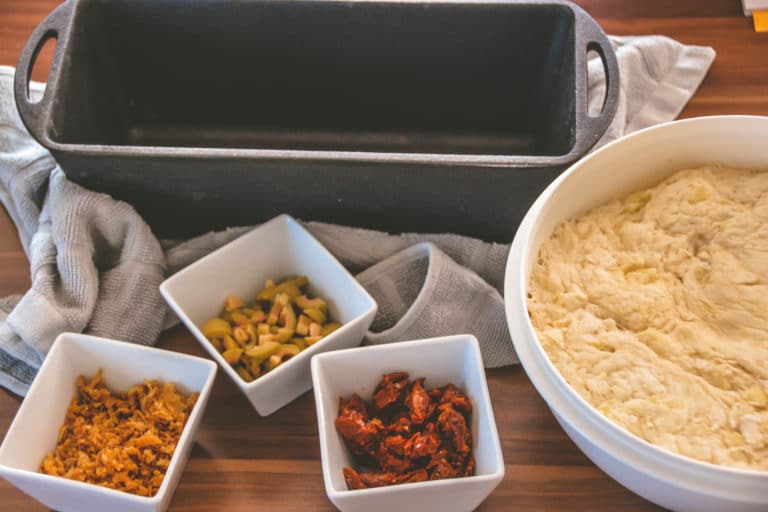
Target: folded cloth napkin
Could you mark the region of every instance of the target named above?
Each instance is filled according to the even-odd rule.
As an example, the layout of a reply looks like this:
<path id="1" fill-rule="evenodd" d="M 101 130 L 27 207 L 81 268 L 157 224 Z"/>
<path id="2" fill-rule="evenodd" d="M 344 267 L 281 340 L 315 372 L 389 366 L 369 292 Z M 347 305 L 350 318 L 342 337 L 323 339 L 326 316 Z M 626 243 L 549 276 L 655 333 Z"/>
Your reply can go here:
<path id="1" fill-rule="evenodd" d="M 0 299 L 0 385 L 23 396 L 56 336 L 63 331 L 81 332 L 145 344 L 154 344 L 162 329 L 177 322 L 159 296 L 158 285 L 168 275 L 244 233 L 249 227 L 234 228 L 185 241 L 159 241 L 131 206 L 69 182 L 49 153 L 32 139 L 20 121 L 13 99 L 13 68 L 0 66 L 0 199 L 15 224 L 30 263 L 32 285 L 27 294 Z M 405 234 L 397 235 L 308 221 L 304 225 L 352 272 L 377 300 L 380 310 L 366 338 L 367 343 L 383 343 L 451 333 L 473 333 L 478 337 L 485 365 L 491 367 L 515 363 L 517 359 L 505 323 L 501 290 L 508 246 L 450 234 Z M 618 113 L 599 146 L 637 129 L 674 119 L 694 93 L 715 58 L 711 48 L 682 45 L 664 36 L 612 37 L 619 62 L 621 89 Z M 589 63 L 589 99 L 592 112 L 600 109 L 604 87 L 601 64 L 597 58 Z M 33 83 L 32 94 L 40 95 L 43 85 Z"/>

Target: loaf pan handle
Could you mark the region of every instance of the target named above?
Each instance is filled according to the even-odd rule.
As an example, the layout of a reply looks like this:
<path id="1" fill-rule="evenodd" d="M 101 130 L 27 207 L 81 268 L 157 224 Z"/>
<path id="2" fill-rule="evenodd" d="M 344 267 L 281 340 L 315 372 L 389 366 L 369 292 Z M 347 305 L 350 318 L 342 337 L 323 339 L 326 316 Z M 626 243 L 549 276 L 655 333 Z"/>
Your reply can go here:
<path id="1" fill-rule="evenodd" d="M 64 51 L 74 0 L 68 0 L 52 11 L 32 33 L 22 50 L 15 72 L 14 81 L 14 89 L 15 101 L 21 118 L 28 131 L 39 141 L 45 134 L 45 122 L 49 117 L 50 99 L 54 93 Z M 46 42 L 52 38 L 56 38 L 56 46 L 48 75 L 48 81 L 42 98 L 38 102 L 33 102 L 29 95 L 29 84 L 33 67 L 40 51 Z"/>
<path id="2" fill-rule="evenodd" d="M 616 113 L 619 99 L 620 85 L 619 68 L 615 53 L 609 40 L 601 28 L 588 13 L 579 7 L 574 7 L 577 20 L 576 61 L 577 69 L 576 78 L 579 82 L 577 92 L 576 124 L 581 127 L 584 137 L 579 141 L 581 145 L 580 154 L 586 153 L 601 138 L 612 122 Z M 587 64 L 589 51 L 595 51 L 599 56 L 603 64 L 606 83 L 604 101 L 601 112 L 595 116 L 589 115 Z"/>

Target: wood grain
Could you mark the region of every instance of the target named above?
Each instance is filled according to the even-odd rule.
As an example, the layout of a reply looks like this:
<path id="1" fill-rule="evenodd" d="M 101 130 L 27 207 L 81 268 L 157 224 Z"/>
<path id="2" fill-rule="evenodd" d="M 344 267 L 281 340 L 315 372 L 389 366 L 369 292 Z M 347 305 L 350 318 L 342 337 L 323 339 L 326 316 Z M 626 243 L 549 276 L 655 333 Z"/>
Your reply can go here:
<path id="1" fill-rule="evenodd" d="M 310 392 L 268 418 L 260 418 L 224 374 L 219 374 L 193 452 L 171 505 L 171 510 L 200 511 L 251 509 L 281 511 L 334 510 L 325 495 L 322 481 L 313 398 Z M 593 465 L 567 438 L 519 366 L 487 371 L 491 394 L 506 463 L 506 478 L 478 510 L 598 510 L 649 511 L 659 509 L 618 484 Z M 681 117 L 736 113 L 768 115 L 768 34 L 754 34 L 749 20 L 741 16 L 739 0 L 577 0 L 610 34 L 664 34 L 687 44 L 714 46 L 718 55 L 710 72 Z M 0 64 L 14 65 L 31 31 L 58 3 L 50 0 L 0 0 Z M 30 284 L 28 264 L 9 216 L 0 212 L 0 296 L 24 293 Z M 184 328 L 178 327 L 166 332 L 158 344 L 163 348 L 204 356 L 203 350 Z M 44 510 L 40 505 L 0 480 L 0 509 L 20 511 Z M 0 391 L 0 434 L 5 435 L 21 400 L 6 391 Z M 32 78 L 44 81 L 47 55 L 42 56 Z"/>

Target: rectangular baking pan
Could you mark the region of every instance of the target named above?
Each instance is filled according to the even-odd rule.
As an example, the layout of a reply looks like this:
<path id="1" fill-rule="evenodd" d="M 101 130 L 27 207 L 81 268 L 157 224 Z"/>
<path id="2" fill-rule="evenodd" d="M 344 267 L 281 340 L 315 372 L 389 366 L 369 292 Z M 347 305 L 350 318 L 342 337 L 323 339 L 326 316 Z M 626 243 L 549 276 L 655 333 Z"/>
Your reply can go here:
<path id="1" fill-rule="evenodd" d="M 51 13 L 33 33 L 20 57 L 14 90 L 21 117 L 32 135 L 53 154 L 70 180 L 131 203 L 161 237 L 184 237 L 227 226 L 257 223 L 284 211 L 303 219 L 328 221 L 394 231 L 451 232 L 508 242 L 529 205 L 548 183 L 596 142 L 614 117 L 618 96 L 618 70 L 614 53 L 603 31 L 582 9 L 566 1 L 419 2 L 405 1 L 68 0 Z M 604 64 L 608 87 L 600 115 L 589 116 L 586 105 L 586 63 L 588 50 L 597 51 Z M 40 48 L 51 37 L 58 39 L 43 100 L 33 104 L 28 97 L 29 73 Z"/>

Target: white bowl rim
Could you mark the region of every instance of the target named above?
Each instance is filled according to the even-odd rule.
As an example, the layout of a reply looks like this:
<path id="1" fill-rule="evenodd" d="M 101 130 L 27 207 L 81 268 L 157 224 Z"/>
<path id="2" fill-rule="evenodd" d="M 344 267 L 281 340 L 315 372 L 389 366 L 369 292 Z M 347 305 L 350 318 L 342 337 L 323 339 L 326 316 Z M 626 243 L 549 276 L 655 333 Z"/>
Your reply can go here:
<path id="1" fill-rule="evenodd" d="M 768 124 L 768 116 L 744 115 L 719 115 L 696 117 L 659 124 L 638 131 L 611 142 L 575 163 L 554 180 L 540 195 L 528 211 L 518 229 L 510 249 L 505 270 L 504 292 L 506 317 L 515 349 L 527 375 L 549 407 L 585 437 L 592 438 L 583 431 L 584 425 L 574 424 L 574 415 L 565 415 L 568 401 L 575 402 L 581 408 L 593 412 L 590 418 L 577 412 L 578 420 L 591 422 L 600 430 L 600 434 L 607 434 L 633 449 L 672 463 L 689 466 L 712 476 L 746 477 L 768 481 L 768 471 L 717 465 L 678 454 L 653 444 L 615 424 L 591 405 L 567 383 L 544 351 L 526 310 L 516 311 L 510 298 L 515 297 L 523 310 L 526 303 L 527 283 L 523 278 L 522 258 L 530 244 L 532 235 L 539 220 L 538 213 L 547 203 L 555 191 L 574 174 L 604 153 L 626 140 L 644 137 L 649 133 L 676 130 L 685 125 L 750 120 Z M 556 380 L 556 387 L 538 374 L 542 369 Z M 536 343 L 517 341 L 521 338 L 513 331 L 521 332 Z M 607 452 L 617 456 L 604 446 L 600 446 Z M 517 321 L 522 321 L 522 325 L 516 326 Z M 540 365 L 536 358 L 545 363 Z"/>
<path id="2" fill-rule="evenodd" d="M 160 285 L 160 293 L 182 322 L 199 342 L 203 344 L 200 338 L 205 338 L 200 329 L 189 319 L 186 313 L 179 305 L 168 290 L 169 283 L 184 273 L 187 269 L 200 267 L 222 250 L 229 249 L 239 243 L 244 243 L 243 239 L 254 231 L 269 224 L 277 224 L 282 223 L 299 230 L 315 242 L 319 251 L 340 267 L 346 276 L 368 304 L 366 310 L 356 316 L 314 344 L 301 351 L 277 367 L 249 382 L 245 381 L 223 357 L 215 348 L 207 351 L 236 385 L 244 391 L 251 391 L 276 378 L 284 368 L 292 364 L 299 364 L 302 360 L 322 353 L 320 347 L 329 340 L 332 340 L 351 328 L 353 324 L 373 311 L 374 315 L 378 308 L 376 301 L 327 248 L 295 218 L 284 213 L 276 216 L 246 231 L 232 240 L 188 265 L 163 281 Z"/>
<path id="3" fill-rule="evenodd" d="M 348 495 L 359 496 L 375 496 L 380 494 L 398 492 L 402 490 L 428 488 L 439 488 L 457 483 L 455 481 L 481 483 L 489 481 L 500 481 L 505 476 L 505 466 L 501 443 L 489 392 L 478 341 L 473 334 L 454 334 L 392 343 L 344 349 L 320 354 L 312 358 L 311 364 L 320 442 L 322 472 L 327 494 L 331 500 Z M 372 354 L 392 350 L 405 350 L 413 346 L 439 346 L 446 343 L 470 344 L 475 355 L 476 362 L 475 369 L 479 371 L 482 393 L 481 398 L 486 409 L 490 428 L 491 442 L 494 448 L 494 470 L 486 474 L 420 482 L 413 482 L 381 487 L 362 489 L 336 489 L 331 482 L 330 469 L 326 467 L 328 446 L 325 440 L 328 435 L 322 401 L 317 398 L 321 388 L 316 385 L 319 377 L 319 367 L 325 359 L 343 358 L 346 354 L 367 351 Z M 479 397 L 473 397 L 476 402 Z"/>
<path id="4" fill-rule="evenodd" d="M 199 415 L 203 414 L 196 403 L 186 422 L 170 460 L 168 468 L 163 476 L 163 480 L 157 492 L 152 496 L 142 496 L 126 491 L 106 487 L 93 483 L 80 481 L 0 464 L 4 472 L 19 475 L 32 475 L 43 482 L 50 482 L 91 493 L 95 493 L 130 501 L 144 505 L 157 505 L 165 499 L 172 478 L 168 478 L 172 467 L 174 471 L 183 471 L 184 467 L 178 467 L 180 454 L 178 449 L 191 434 L 189 428 L 193 415 Z M 97 336 L 72 332 L 64 332 L 57 337 L 37 373 L 26 395 L 31 394 L 38 385 L 38 375 L 42 375 L 52 359 L 50 356 L 61 350 L 67 339 L 81 339 L 89 343 L 93 342 L 124 345 L 138 351 L 143 351 L 149 356 L 161 351 L 163 357 L 167 357 L 190 360 L 203 364 L 207 367 L 207 377 L 198 395 L 209 394 L 213 385 L 217 369 L 215 363 L 209 359 L 174 351 Z M 22 402 L 8 429 L 11 431 L 26 402 Z M 5 442 L 5 438 L 0 445 L 0 451 Z"/>

